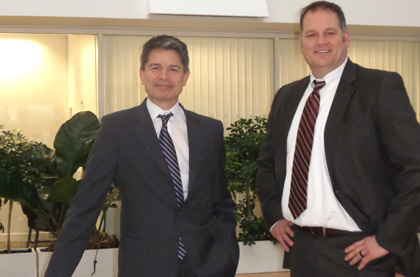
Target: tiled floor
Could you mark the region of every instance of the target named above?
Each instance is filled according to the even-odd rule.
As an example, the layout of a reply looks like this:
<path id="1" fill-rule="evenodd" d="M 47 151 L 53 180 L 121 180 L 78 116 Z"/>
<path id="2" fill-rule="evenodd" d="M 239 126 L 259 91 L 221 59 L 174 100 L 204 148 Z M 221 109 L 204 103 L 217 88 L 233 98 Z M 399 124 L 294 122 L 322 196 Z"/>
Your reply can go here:
<path id="1" fill-rule="evenodd" d="M 236 277 L 290 277 L 290 273 L 288 272 L 279 272 L 275 273 L 262 273 L 256 274 L 258 273 L 244 274 L 237 274 Z M 397 274 L 396 277 L 404 277 L 401 275 Z"/>
<path id="2" fill-rule="evenodd" d="M 237 277 L 290 277 L 290 273 L 288 272 L 275 272 L 273 273 L 262 273 L 256 274 L 258 273 L 243 274 L 239 274 L 235 276 Z"/>

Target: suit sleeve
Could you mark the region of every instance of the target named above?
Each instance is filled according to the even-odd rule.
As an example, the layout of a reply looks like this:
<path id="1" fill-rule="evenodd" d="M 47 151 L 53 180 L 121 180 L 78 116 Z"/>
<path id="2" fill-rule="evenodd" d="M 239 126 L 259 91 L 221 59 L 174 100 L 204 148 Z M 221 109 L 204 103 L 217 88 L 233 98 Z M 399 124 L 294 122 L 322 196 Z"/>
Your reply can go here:
<path id="1" fill-rule="evenodd" d="M 216 200 L 213 206 L 213 215 L 217 217 L 219 222 L 218 225 L 223 224 L 227 224 L 231 230 L 235 230 L 236 226 L 236 219 L 234 214 L 235 204 L 228 189 L 225 171 L 226 159 L 226 154 L 223 136 L 223 126 L 220 121 L 217 130 L 217 145 L 216 149 L 217 153 L 217 162 L 215 170 L 215 184 L 217 188 L 216 193 Z"/>
<path id="2" fill-rule="evenodd" d="M 268 119 L 266 136 L 261 148 L 258 160 L 257 159 L 258 166 L 258 170 L 256 178 L 256 182 L 262 210 L 267 229 L 269 229 L 279 220 L 283 219 L 283 216 L 281 206 L 283 184 L 278 184 L 275 172 L 276 168 L 275 159 L 275 141 L 277 110 L 279 103 L 280 90 L 274 99 Z"/>
<path id="3" fill-rule="evenodd" d="M 115 143 L 113 131 L 106 117 L 104 117 L 92 150 L 89 156 L 85 174 L 77 192 L 71 203 L 61 232 L 55 245 L 53 254 L 49 263 L 45 276 L 63 277 L 72 275 L 78 264 L 83 254 L 90 236 L 91 235 L 108 192 L 116 169 L 115 154 Z"/>
<path id="4" fill-rule="evenodd" d="M 387 155 L 391 162 L 398 169 L 398 174 L 395 180 L 395 196 L 389 206 L 386 218 L 379 226 L 377 233 L 377 240 L 379 244 L 389 251 L 401 256 L 404 254 L 410 239 L 415 232 L 420 220 L 420 127 L 417 121 L 415 113 L 410 103 L 401 77 L 395 73 L 389 73 L 384 77 L 379 91 L 381 92 L 378 98 L 376 109 L 377 123 L 380 137 Z"/>

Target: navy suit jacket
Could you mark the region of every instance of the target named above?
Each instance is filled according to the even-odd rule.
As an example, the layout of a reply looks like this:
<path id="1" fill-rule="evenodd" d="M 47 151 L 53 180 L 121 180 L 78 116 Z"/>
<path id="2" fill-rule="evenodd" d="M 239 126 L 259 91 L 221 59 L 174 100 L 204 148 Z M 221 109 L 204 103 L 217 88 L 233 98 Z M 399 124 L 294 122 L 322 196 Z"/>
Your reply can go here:
<path id="1" fill-rule="evenodd" d="M 348 60 L 337 89 L 327 121 L 324 135 L 326 159 L 335 195 L 345 209 L 364 232 L 375 234 L 380 245 L 400 258 L 406 271 L 413 276 L 420 276 L 420 250 L 416 230 L 420 222 L 420 128 L 400 76 L 396 73 L 364 68 Z M 310 80 L 309 76 L 284 86 L 277 93 L 273 102 L 267 125 L 267 136 L 260 153 L 257 183 L 259 189 L 263 213 L 268 227 L 283 218 L 281 210 L 281 201 L 286 170 L 287 140 L 289 129 L 297 107 Z"/>
<path id="2" fill-rule="evenodd" d="M 78 191 L 72 202 L 61 234 L 57 242 L 47 271 L 46 276 L 71 276 L 77 265 L 86 246 L 88 238 L 97 219 L 112 181 L 119 187 L 121 200 L 121 219 L 120 226 L 121 234 L 119 252 L 119 276 L 176 276 L 177 268 L 177 246 L 178 236 L 182 237 L 191 264 L 198 276 L 234 276 L 238 262 L 239 250 L 235 234 L 236 221 L 233 211 L 235 205 L 227 188 L 225 177 L 225 154 L 222 122 L 185 110 L 188 132 L 189 154 L 189 193 L 184 205 L 180 209 L 177 205 L 172 181 L 159 144 L 153 124 L 144 101 L 140 106 L 108 115 L 103 117 L 100 129 L 89 157 L 85 175 Z"/>

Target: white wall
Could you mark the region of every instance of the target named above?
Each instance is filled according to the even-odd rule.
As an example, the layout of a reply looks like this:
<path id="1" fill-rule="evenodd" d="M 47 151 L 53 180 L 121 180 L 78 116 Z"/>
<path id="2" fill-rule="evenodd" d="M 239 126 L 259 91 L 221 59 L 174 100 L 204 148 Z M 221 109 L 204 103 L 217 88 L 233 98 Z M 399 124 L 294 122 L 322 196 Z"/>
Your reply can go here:
<path id="1" fill-rule="evenodd" d="M 420 1 L 416 0 L 357 0 L 330 0 L 341 6 L 345 14 L 347 20 L 347 24 L 352 25 L 383 26 L 420 27 L 420 17 L 417 15 L 420 8 Z M 281 0 L 267 0 L 270 16 L 267 20 L 268 22 L 295 23 L 299 23 L 299 10 L 315 0 L 295 0 L 291 1 Z"/>
<path id="2" fill-rule="evenodd" d="M 67 35 L 41 35 L 19 34 L 0 34 L 0 61 L 0 121 L 6 130 L 20 129 L 28 138 L 45 143 L 48 147 L 52 148 L 55 135 L 61 125 L 67 118 L 67 92 Z"/>
<path id="3" fill-rule="evenodd" d="M 96 40 L 95 36 L 89 35 L 68 35 L 68 100 L 70 112 L 70 117 L 78 112 L 88 110 L 97 113 L 96 72 Z"/>
<path id="4" fill-rule="evenodd" d="M 31 0 L 11 0 L 2 2 L 0 12 L 0 16 L 25 16 L 48 17 L 70 17 L 93 18 L 134 19 L 140 19 L 157 18 L 153 16 L 149 16 L 149 7 L 148 0 L 92 0 L 88 1 L 82 0 L 39 0 L 35 1 Z M 350 1 L 346 0 L 336 0 L 335 2 L 343 8 L 349 25 L 386 26 L 413 27 L 420 27 L 420 18 L 417 13 L 420 9 L 420 1 L 416 0 L 354 0 Z M 269 13 L 269 17 L 261 19 L 257 19 L 257 22 L 278 23 L 298 23 L 298 14 L 300 9 L 313 0 L 267 0 L 267 4 Z M 251 21 L 255 19 L 239 18 L 233 20 L 242 21 Z M 230 1 L 225 1 L 227 6 Z"/>

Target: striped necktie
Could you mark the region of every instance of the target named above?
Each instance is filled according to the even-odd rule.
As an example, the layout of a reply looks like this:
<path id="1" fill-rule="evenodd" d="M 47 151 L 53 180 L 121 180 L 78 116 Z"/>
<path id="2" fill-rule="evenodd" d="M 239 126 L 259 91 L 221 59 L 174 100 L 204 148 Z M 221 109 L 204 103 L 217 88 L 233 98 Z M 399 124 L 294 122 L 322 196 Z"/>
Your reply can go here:
<path id="1" fill-rule="evenodd" d="M 175 148 L 171 137 L 168 131 L 168 127 L 167 125 L 170 118 L 173 114 L 171 113 L 167 113 L 169 114 L 157 116 L 162 119 L 162 126 L 161 131 L 159 137 L 159 142 L 160 144 L 174 185 L 175 193 L 178 207 L 181 207 L 184 203 L 184 199 L 183 190 L 180 171 L 177 157 Z M 182 241 L 181 237 L 179 237 L 178 246 L 178 258 L 182 260 L 186 255 L 186 251 Z"/>
<path id="2" fill-rule="evenodd" d="M 308 176 L 310 162 L 313 143 L 315 125 L 318 114 L 320 103 L 320 99 L 319 90 L 325 85 L 325 81 L 318 82 L 314 80 L 315 85 L 314 89 L 308 98 L 303 111 L 300 121 L 297 134 L 296 145 L 293 163 L 291 186 L 288 206 L 292 214 L 294 219 L 298 218 L 307 208 L 307 198 Z"/>

